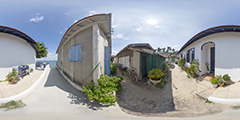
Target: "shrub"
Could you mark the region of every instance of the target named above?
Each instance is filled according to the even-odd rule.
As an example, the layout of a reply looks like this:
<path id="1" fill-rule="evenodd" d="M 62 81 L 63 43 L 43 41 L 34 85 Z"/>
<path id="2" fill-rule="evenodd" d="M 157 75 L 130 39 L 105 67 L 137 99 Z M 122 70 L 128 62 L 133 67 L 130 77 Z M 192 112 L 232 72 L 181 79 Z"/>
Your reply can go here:
<path id="1" fill-rule="evenodd" d="M 17 108 L 21 108 L 27 105 L 25 104 L 20 100 L 16 101 L 12 101 L 5 103 L 1 104 L 0 107 L 0 108 L 13 109 Z"/>
<path id="2" fill-rule="evenodd" d="M 92 82 L 91 84 L 84 86 L 83 87 L 83 92 L 87 95 L 89 100 L 97 100 L 102 103 L 106 103 L 112 105 L 116 102 L 116 96 L 114 95 L 114 91 L 118 92 L 119 91 L 121 90 L 120 79 L 120 78 L 113 76 L 114 77 L 110 77 L 106 75 L 101 75 L 99 79 L 98 80 L 98 85 L 96 85 Z"/>
<path id="3" fill-rule="evenodd" d="M 116 74 L 117 70 L 117 66 L 111 62 L 111 73 L 112 75 Z"/>
<path id="4" fill-rule="evenodd" d="M 121 76 L 117 76 L 115 77 L 120 78 L 121 82 L 123 79 L 123 77 Z"/>
<path id="5" fill-rule="evenodd" d="M 164 72 L 166 76 L 169 70 L 170 64 L 169 66 L 166 62 L 164 65 Z"/>
<path id="6" fill-rule="evenodd" d="M 181 58 L 180 58 L 178 62 L 178 64 L 183 70 L 184 65 L 185 67 L 185 61 L 186 63 L 185 57 Z"/>
<path id="7" fill-rule="evenodd" d="M 158 80 L 162 78 L 164 75 L 164 74 L 160 69 L 156 69 L 154 68 L 150 71 L 149 72 L 148 77 L 154 80 Z"/>
<path id="8" fill-rule="evenodd" d="M 198 77 L 198 73 L 202 71 L 199 69 L 199 65 L 198 61 L 194 59 L 190 64 L 190 67 L 187 71 L 188 75 L 194 78 Z"/>
<path id="9" fill-rule="evenodd" d="M 13 82 L 15 82 L 16 78 L 17 80 L 18 74 L 17 70 L 13 68 L 12 70 L 13 71 L 9 73 L 6 77 L 6 81 Z"/>
<path id="10" fill-rule="evenodd" d="M 183 70 L 187 72 L 189 68 L 190 67 L 184 66 Z"/>
<path id="11" fill-rule="evenodd" d="M 164 85 L 162 83 L 158 83 L 157 85 L 156 83 L 156 87 L 160 88 L 164 88 Z"/>

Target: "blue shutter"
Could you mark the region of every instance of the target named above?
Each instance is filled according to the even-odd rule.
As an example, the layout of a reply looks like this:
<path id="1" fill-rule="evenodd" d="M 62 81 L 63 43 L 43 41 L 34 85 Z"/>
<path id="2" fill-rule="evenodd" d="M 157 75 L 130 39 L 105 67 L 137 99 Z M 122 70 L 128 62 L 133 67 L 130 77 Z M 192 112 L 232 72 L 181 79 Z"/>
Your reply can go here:
<path id="1" fill-rule="evenodd" d="M 77 47 L 77 59 L 76 57 L 77 61 L 81 62 L 82 61 L 81 58 L 81 47 L 83 46 L 79 45 L 75 46 Z"/>
<path id="2" fill-rule="evenodd" d="M 188 63 L 190 59 L 190 53 L 189 52 L 191 51 L 187 50 L 187 56 L 186 54 L 187 60 Z"/>
<path id="3" fill-rule="evenodd" d="M 110 71 L 111 73 L 110 69 L 111 70 L 110 66 L 111 68 L 110 63 L 110 47 L 109 46 L 105 46 L 104 51 L 104 74 L 109 75 L 110 75 Z"/>

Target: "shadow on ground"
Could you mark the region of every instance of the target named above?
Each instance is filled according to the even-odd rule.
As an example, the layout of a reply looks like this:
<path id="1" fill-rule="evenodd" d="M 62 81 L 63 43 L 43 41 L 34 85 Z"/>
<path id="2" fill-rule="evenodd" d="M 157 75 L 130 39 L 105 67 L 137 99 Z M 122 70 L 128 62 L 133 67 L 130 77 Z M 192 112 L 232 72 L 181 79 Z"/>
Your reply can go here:
<path id="1" fill-rule="evenodd" d="M 89 101 L 85 95 L 85 94 L 80 91 L 77 90 L 70 85 L 61 75 L 56 68 L 51 68 L 48 78 L 44 86 L 45 87 L 50 87 L 55 86 L 64 91 L 68 92 L 70 94 L 67 96 L 66 97 L 70 99 L 70 104 L 85 105 L 89 107 L 89 109 L 96 110 L 102 110 L 102 107 L 108 107 L 108 105 L 103 105 L 98 102 L 94 101 L 94 102 Z"/>
<path id="2" fill-rule="evenodd" d="M 148 115 L 159 114 L 174 111 L 176 111 L 174 106 L 172 90 L 172 74 L 170 70 L 168 74 L 168 79 L 166 83 L 164 85 L 166 86 L 163 88 L 158 88 L 154 86 L 146 84 L 146 80 L 145 80 L 137 82 L 131 81 L 127 75 L 124 76 L 124 80 L 121 82 L 122 88 L 123 90 L 117 94 L 118 96 L 118 103 L 119 105 L 125 112 L 136 115 Z M 170 69 L 174 69 L 174 65 L 170 65 Z"/>

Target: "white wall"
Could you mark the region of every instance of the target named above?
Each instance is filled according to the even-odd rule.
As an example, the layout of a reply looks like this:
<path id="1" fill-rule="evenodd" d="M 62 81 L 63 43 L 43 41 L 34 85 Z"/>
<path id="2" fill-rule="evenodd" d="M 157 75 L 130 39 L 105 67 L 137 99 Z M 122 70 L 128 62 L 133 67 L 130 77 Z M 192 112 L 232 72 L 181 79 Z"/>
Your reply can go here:
<path id="1" fill-rule="evenodd" d="M 126 56 L 124 57 L 120 57 L 119 59 L 119 63 L 123 65 L 123 67 L 127 67 L 129 70 L 130 66 L 130 56 Z"/>
<path id="2" fill-rule="evenodd" d="M 101 71 L 99 65 L 98 68 L 94 71 L 93 76 L 93 80 L 96 84 L 97 83 L 97 79 L 100 77 L 101 73 L 102 70 L 102 73 L 103 75 L 104 73 L 104 47 L 107 46 L 108 46 L 107 38 L 106 37 L 103 33 L 102 31 L 98 26 L 98 24 L 94 24 L 93 27 L 93 49 L 92 47 L 93 51 L 93 70 L 98 63 L 99 62 L 101 62 L 102 69 Z"/>
<path id="3" fill-rule="evenodd" d="M 204 63 L 206 60 L 206 58 L 201 58 L 201 53 L 206 51 L 201 51 L 201 47 L 204 43 L 209 42 L 214 42 L 215 44 L 215 75 L 220 75 L 229 74 L 234 82 L 240 80 L 240 65 L 239 61 L 240 57 L 239 55 L 240 47 L 239 48 L 240 42 L 240 33 L 236 32 L 226 32 L 224 33 L 218 33 L 210 35 L 199 40 L 190 45 L 182 51 L 179 55 L 182 53 L 184 53 L 189 49 L 193 47 L 195 47 L 195 59 L 197 59 L 199 61 L 200 65 L 200 69 L 204 71 L 200 74 L 203 74 L 206 69 L 206 67 Z M 209 59 L 208 61 L 210 62 L 210 56 L 208 53 L 207 55 Z"/>
<path id="4" fill-rule="evenodd" d="M 4 33 L 0 33 L 0 80 L 4 80 L 5 79 L 7 74 L 13 69 L 11 68 L 16 68 L 20 65 L 23 65 L 28 64 L 30 68 L 36 69 L 35 68 L 36 53 L 35 51 L 30 44 L 27 43 L 25 39 L 19 38 L 19 37 Z"/>

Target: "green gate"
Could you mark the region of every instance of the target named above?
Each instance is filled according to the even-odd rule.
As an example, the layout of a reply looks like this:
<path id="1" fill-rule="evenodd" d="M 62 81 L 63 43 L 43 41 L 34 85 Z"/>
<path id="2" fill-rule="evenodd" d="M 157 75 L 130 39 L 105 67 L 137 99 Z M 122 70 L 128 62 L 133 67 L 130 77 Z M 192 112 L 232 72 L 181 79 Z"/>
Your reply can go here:
<path id="1" fill-rule="evenodd" d="M 142 78 L 148 77 L 147 76 L 150 70 L 154 69 L 152 68 L 157 68 L 161 70 L 163 70 L 164 66 L 165 58 L 159 55 L 155 54 L 151 54 L 140 52 L 140 67 L 142 75 Z"/>

